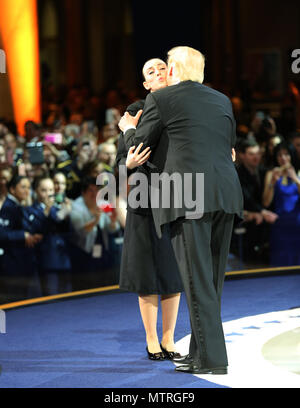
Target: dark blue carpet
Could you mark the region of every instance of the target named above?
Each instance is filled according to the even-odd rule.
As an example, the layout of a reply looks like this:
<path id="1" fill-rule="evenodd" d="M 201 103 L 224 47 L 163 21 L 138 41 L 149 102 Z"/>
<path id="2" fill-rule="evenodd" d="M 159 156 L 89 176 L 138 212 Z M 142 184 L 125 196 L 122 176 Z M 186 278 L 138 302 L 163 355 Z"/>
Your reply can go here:
<path id="1" fill-rule="evenodd" d="M 0 335 L 0 363 L 2 370 L 0 377 L 0 388 L 137 388 L 203 388 L 220 387 L 219 385 L 199 379 L 195 376 L 175 373 L 173 364 L 168 361 L 157 363 L 149 361 L 146 356 L 144 331 L 139 313 L 136 294 L 115 293 L 38 305 L 7 311 L 7 335 Z M 300 305 L 300 274 L 225 281 L 223 300 L 223 320 L 228 321 L 243 317 L 296 307 Z M 189 318 L 184 295 L 180 307 L 176 333 L 176 341 L 189 334 Z M 161 323 L 158 330 L 161 334 Z"/>

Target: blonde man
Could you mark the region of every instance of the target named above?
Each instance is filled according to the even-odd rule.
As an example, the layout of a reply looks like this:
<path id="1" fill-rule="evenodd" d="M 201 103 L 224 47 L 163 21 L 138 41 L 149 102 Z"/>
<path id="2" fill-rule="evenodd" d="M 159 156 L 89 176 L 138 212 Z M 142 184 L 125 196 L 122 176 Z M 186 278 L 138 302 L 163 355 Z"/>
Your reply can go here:
<path id="1" fill-rule="evenodd" d="M 124 132 L 125 141 L 129 147 L 143 142 L 145 147 L 150 147 L 152 152 L 151 158 L 152 166 L 156 166 L 159 174 L 178 175 L 183 182 L 186 175 L 191 176 L 191 185 L 186 185 L 180 191 L 180 182 L 172 188 L 181 198 L 181 204 L 173 196 L 169 197 L 170 204 L 169 209 L 162 205 L 152 210 L 156 230 L 159 236 L 170 224 L 172 229 L 172 242 L 185 290 L 190 316 L 192 334 L 188 356 L 177 360 L 183 364 L 177 367 L 175 371 L 196 374 L 226 374 L 228 363 L 221 317 L 221 296 L 235 213 L 242 217 L 243 203 L 241 188 L 231 155 L 236 142 L 235 122 L 230 101 L 226 96 L 202 84 L 204 77 L 205 58 L 200 52 L 189 47 L 176 47 L 169 52 L 168 69 L 168 87 L 149 95 L 146 100 L 143 116 L 137 129 L 134 129 L 141 112 L 135 117 L 125 114 L 119 125 Z M 196 193 L 195 209 L 186 198 L 192 191 L 194 200 Z M 199 174 L 204 176 L 204 181 L 200 186 L 197 180 Z M 164 195 L 162 182 L 159 184 L 159 192 Z M 203 198 L 203 205 L 198 205 Z M 201 196 L 196 194 L 200 190 Z"/>

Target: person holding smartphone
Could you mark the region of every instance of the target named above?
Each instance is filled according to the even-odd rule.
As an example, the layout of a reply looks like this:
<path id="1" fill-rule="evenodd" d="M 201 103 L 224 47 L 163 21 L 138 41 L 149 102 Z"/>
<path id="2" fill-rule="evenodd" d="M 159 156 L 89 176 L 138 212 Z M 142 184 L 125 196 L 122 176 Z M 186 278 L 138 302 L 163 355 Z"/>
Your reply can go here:
<path id="1" fill-rule="evenodd" d="M 271 206 L 277 217 L 276 221 L 271 225 L 270 238 L 270 264 L 274 267 L 299 265 L 300 261 L 300 252 L 299 254 L 300 240 L 299 230 L 300 224 L 300 179 L 295 169 L 292 164 L 292 151 L 290 147 L 286 142 L 282 142 L 274 148 L 274 162 L 276 166 L 267 172 L 265 178 L 265 183 L 263 195 L 263 204 L 267 209 Z"/>
<path id="2" fill-rule="evenodd" d="M 52 179 L 48 177 L 41 177 L 35 180 L 34 187 L 36 196 L 36 200 L 32 206 L 31 211 L 34 217 L 34 227 L 36 232 L 43 234 L 44 238 L 42 242 L 37 245 L 36 251 L 39 267 L 39 273 L 43 294 L 45 296 L 71 291 L 71 280 L 70 276 L 71 270 L 71 263 L 67 239 L 70 232 L 70 221 L 68 217 L 59 217 L 59 209 L 55 205 L 55 194 L 54 183 Z"/>

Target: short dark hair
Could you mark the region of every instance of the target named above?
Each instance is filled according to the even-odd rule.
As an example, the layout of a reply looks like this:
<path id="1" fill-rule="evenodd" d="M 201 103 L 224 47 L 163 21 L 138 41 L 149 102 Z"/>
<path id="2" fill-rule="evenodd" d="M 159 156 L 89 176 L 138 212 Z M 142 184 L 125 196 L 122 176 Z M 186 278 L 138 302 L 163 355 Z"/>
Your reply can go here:
<path id="1" fill-rule="evenodd" d="M 42 181 L 47 180 L 52 180 L 52 178 L 48 175 L 43 175 L 45 176 L 40 176 L 35 178 L 33 182 L 33 187 L 35 191 L 38 188 Z"/>
<path id="2" fill-rule="evenodd" d="M 282 150 L 286 150 L 289 154 L 291 158 L 292 161 L 293 159 L 293 152 L 289 144 L 285 141 L 283 141 L 275 146 L 273 152 L 273 161 L 275 166 L 278 166 L 279 164 L 277 158 L 278 153 Z"/>
<path id="3" fill-rule="evenodd" d="M 11 188 L 14 188 L 24 179 L 30 180 L 29 179 L 27 176 L 22 176 L 15 174 L 7 184 L 7 188 L 9 192 Z"/>
<path id="4" fill-rule="evenodd" d="M 99 160 L 96 159 L 90 162 L 89 162 L 83 167 L 82 172 L 83 173 L 85 177 L 90 177 L 89 175 L 100 163 L 102 166 L 102 170 L 106 169 L 104 163 Z"/>
<path id="5" fill-rule="evenodd" d="M 260 146 L 254 137 L 249 137 L 246 139 L 244 139 L 237 143 L 236 150 L 240 153 L 245 153 L 248 148 L 253 147 Z"/>

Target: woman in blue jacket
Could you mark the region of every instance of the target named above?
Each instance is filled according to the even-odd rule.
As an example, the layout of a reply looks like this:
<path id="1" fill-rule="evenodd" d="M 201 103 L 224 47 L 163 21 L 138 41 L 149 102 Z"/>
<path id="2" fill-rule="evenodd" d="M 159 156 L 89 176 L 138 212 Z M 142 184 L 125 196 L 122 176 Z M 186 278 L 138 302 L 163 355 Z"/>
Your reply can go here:
<path id="1" fill-rule="evenodd" d="M 70 231 L 70 225 L 69 218 L 64 216 L 60 217 L 60 210 L 55 204 L 55 196 L 54 183 L 52 179 L 48 177 L 41 177 L 35 181 L 35 187 L 36 200 L 30 210 L 34 216 L 34 231 L 43 235 L 43 240 L 36 246 L 36 254 L 38 262 L 38 266 L 43 295 L 46 296 L 71 291 L 71 281 L 70 277 L 71 267 L 67 238 Z"/>
<path id="2" fill-rule="evenodd" d="M 33 222 L 34 218 L 28 209 L 21 204 L 29 198 L 31 187 L 29 178 L 20 176 L 14 176 L 8 184 L 8 194 L 0 212 L 0 242 L 4 252 L 1 258 L 2 274 L 4 285 L 1 290 L 2 296 L 10 300 L 19 300 L 40 295 L 37 277 L 37 262 L 34 248 L 42 239 L 41 234 L 34 234 Z"/>

